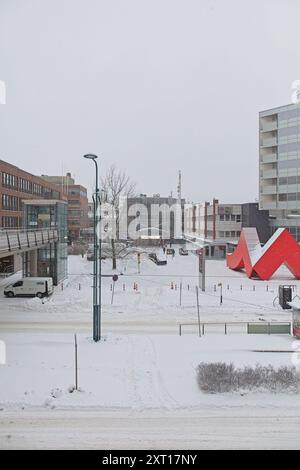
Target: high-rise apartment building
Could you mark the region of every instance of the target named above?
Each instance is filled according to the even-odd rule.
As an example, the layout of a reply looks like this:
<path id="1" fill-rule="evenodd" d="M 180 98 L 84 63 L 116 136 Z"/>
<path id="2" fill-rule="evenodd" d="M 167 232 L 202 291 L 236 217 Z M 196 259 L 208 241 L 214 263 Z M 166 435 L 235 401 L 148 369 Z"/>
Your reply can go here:
<path id="1" fill-rule="evenodd" d="M 300 242 L 300 102 L 263 111 L 259 113 L 259 203 L 260 209 L 266 209 L 270 211 L 271 220 L 270 221 L 272 234 L 279 227 L 284 227 L 288 228 L 291 234 Z"/>

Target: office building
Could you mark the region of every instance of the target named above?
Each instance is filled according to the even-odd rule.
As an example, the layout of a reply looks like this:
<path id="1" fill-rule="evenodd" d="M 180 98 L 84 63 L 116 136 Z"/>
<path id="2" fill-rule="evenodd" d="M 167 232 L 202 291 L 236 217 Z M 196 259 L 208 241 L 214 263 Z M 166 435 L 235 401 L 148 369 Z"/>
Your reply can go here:
<path id="1" fill-rule="evenodd" d="M 259 113 L 259 208 L 269 210 L 271 219 L 270 220 L 271 233 L 274 233 L 278 227 L 286 227 L 295 238 L 300 242 L 300 129 L 299 125 L 300 121 L 300 102 L 263 111 Z"/>
<path id="2" fill-rule="evenodd" d="M 67 277 L 67 202 L 56 200 L 28 200 L 23 201 L 23 214 L 24 228 L 27 229 L 47 230 L 52 229 L 58 231 L 58 240 L 54 243 L 49 244 L 45 247 L 36 250 L 35 255 L 34 260 L 28 251 L 23 254 L 23 273 L 24 277 L 31 276 L 52 277 L 54 285 L 56 285 Z"/>
<path id="3" fill-rule="evenodd" d="M 2 160 L 0 160 L 0 228 L 5 229 L 14 229 L 22 227 L 22 201 L 26 199 L 63 199 L 63 193 L 61 189 L 54 184 L 47 182 L 43 179 L 21 169 L 16 166 Z"/>
<path id="4" fill-rule="evenodd" d="M 46 181 L 58 186 L 67 197 L 68 203 L 68 233 L 69 243 L 79 240 L 89 226 L 88 213 L 88 206 L 87 189 L 81 185 L 75 183 L 74 177 L 73 179 L 70 172 L 63 176 L 54 176 L 42 175 L 42 178 Z"/>
<path id="5" fill-rule="evenodd" d="M 185 200 L 181 198 L 181 204 L 178 204 L 178 199 L 171 196 L 167 197 L 163 197 L 158 194 L 151 196 L 144 194 L 140 194 L 139 196 L 127 198 L 127 236 L 129 240 L 132 239 L 137 241 L 142 244 L 147 244 L 160 243 L 162 239 L 166 242 L 177 243 L 182 243 L 183 225 L 183 212 Z"/>
<path id="6" fill-rule="evenodd" d="M 257 203 L 235 204 L 228 204 L 220 203 L 218 199 L 213 199 L 212 203 L 208 202 L 187 205 L 185 209 L 184 228 L 185 237 L 190 240 L 194 240 L 201 245 L 207 245 L 207 256 L 218 259 L 225 257 L 228 246 L 232 246 L 236 245 L 240 236 L 242 228 L 251 226 L 257 228 L 262 243 L 266 242 L 269 237 L 269 226 L 268 211 L 260 211 Z"/>
<path id="7" fill-rule="evenodd" d="M 51 199 L 64 200 L 64 195 L 60 188 L 43 179 L 15 166 L 10 163 L 0 160 L 0 230 L 12 232 L 23 229 L 23 219 L 22 204 L 25 199 Z M 21 254 L 17 254 L 4 256 L 0 258 L 0 273 L 5 275 L 22 269 L 22 261 Z"/>

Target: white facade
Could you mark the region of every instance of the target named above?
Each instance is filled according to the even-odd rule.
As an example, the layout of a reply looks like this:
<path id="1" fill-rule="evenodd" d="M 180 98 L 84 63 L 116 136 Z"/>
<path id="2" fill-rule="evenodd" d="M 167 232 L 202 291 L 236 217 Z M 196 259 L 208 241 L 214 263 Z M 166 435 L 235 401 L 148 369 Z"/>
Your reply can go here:
<path id="1" fill-rule="evenodd" d="M 186 209 L 185 218 L 185 234 L 203 240 L 203 242 L 209 242 L 213 241 L 220 242 L 234 242 L 238 240 L 240 236 L 242 224 L 242 209 L 240 204 L 221 204 L 215 199 L 211 204 L 207 202 L 194 204 Z"/>

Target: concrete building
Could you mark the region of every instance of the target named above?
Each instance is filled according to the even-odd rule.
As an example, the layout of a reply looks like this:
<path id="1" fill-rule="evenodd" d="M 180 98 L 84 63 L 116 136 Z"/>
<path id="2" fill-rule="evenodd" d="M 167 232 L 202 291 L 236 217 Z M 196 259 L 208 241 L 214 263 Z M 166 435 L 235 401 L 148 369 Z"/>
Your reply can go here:
<path id="1" fill-rule="evenodd" d="M 256 227 L 259 239 L 262 244 L 265 244 L 269 239 L 271 235 L 270 229 L 270 225 L 269 210 L 259 210 L 259 203 L 245 203 L 241 205 L 241 210 L 242 228 L 251 227 Z"/>
<path id="2" fill-rule="evenodd" d="M 284 227 L 288 228 L 291 234 L 300 242 L 300 126 L 300 102 L 263 111 L 259 113 L 259 207 L 270 211 L 270 224 L 272 233 L 279 227 Z"/>
<path id="3" fill-rule="evenodd" d="M 201 245 L 207 245 L 207 256 L 214 258 L 224 258 L 228 245 L 235 245 L 238 241 L 243 227 L 256 226 L 262 243 L 266 242 L 269 237 L 269 226 L 268 211 L 259 211 L 258 203 L 234 204 L 225 204 L 221 203 L 215 198 L 212 203 L 206 202 L 188 205 L 185 210 L 184 232 L 187 239 L 194 240 Z"/>
<path id="4" fill-rule="evenodd" d="M 81 185 L 75 183 L 75 179 L 71 177 L 71 173 L 68 173 L 64 176 L 54 176 L 42 175 L 42 178 L 46 181 L 58 186 L 67 197 L 68 203 L 68 232 L 69 242 L 77 241 L 81 236 L 81 232 L 83 232 L 89 227 L 88 212 L 88 206 L 87 189 Z"/>
<path id="5" fill-rule="evenodd" d="M 198 237 L 204 240 L 214 241 L 215 240 L 237 240 L 240 235 L 242 223 L 241 212 L 241 204 L 220 204 L 218 200 L 214 199 L 212 203 L 207 202 L 192 204 L 194 205 L 187 206 L 185 220 L 185 233 L 196 233 Z"/>
<path id="6" fill-rule="evenodd" d="M 161 197 L 159 193 L 149 197 L 145 194 L 140 194 L 139 196 L 127 198 L 127 238 L 137 240 L 140 244 L 147 244 L 160 243 L 161 239 L 167 242 L 182 243 L 183 223 L 183 212 L 185 200 L 181 198 L 181 206 L 178 202 L 178 199 L 171 197 Z M 131 231 L 133 226 L 135 230 Z M 136 222 L 138 216 L 138 224 Z M 177 222 L 174 221 L 177 217 Z"/>

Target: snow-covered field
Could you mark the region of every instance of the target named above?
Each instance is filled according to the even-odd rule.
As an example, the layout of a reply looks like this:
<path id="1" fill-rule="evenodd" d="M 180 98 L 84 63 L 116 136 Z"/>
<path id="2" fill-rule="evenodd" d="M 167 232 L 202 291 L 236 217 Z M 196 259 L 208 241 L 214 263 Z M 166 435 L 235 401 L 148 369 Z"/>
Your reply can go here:
<path id="1" fill-rule="evenodd" d="M 142 325 L 145 330 L 154 329 L 156 333 L 176 332 L 178 323 L 197 321 L 195 286 L 198 284 L 197 260 L 196 255 L 168 257 L 168 264 L 164 266 L 157 266 L 144 254 L 142 258 L 140 275 L 138 271 L 137 256 L 119 262 L 117 273 L 122 273 L 115 285 L 114 299 L 112 305 L 112 278 L 102 278 L 103 325 L 106 332 L 115 331 L 114 325 L 121 325 L 120 331 L 124 328 L 136 330 L 137 325 Z M 224 261 L 207 261 L 206 293 L 200 292 L 199 298 L 202 321 L 255 321 L 259 319 L 285 321 L 290 319 L 290 314 L 278 307 L 277 301 L 273 307 L 273 301 L 278 293 L 278 285 L 284 283 L 295 284 L 294 296 L 300 289 L 300 282 L 296 281 L 285 267 L 280 268 L 272 280 L 267 282 L 250 280 L 242 273 L 232 271 L 227 268 Z M 61 327 L 74 326 L 85 329 L 90 326 L 92 303 L 92 264 L 79 256 L 69 256 L 69 279 L 61 286 L 57 287 L 55 293 L 50 299 L 43 302 L 39 299 L 5 299 L 2 294 L 3 288 L 0 284 L 0 320 L 4 328 L 6 323 L 18 322 L 19 325 L 29 321 L 41 323 L 46 322 L 50 323 L 49 328 L 53 328 L 55 322 L 59 322 Z M 103 265 L 103 274 L 112 274 L 110 260 L 104 260 Z M 220 282 L 223 286 L 223 305 L 220 307 Z M 180 306 L 180 282 L 182 286 L 181 301 Z M 133 289 L 135 282 L 138 290 Z"/>
<path id="2" fill-rule="evenodd" d="M 145 255 L 142 259 L 141 274 L 137 274 L 137 261 L 135 257 L 126 260 L 119 268 L 123 274 L 116 283 L 113 304 L 111 304 L 111 278 L 103 278 L 103 340 L 96 344 L 91 339 L 91 278 L 92 264 L 78 256 L 69 257 L 70 275 L 62 290 L 59 286 L 50 300 L 0 298 L 0 339 L 5 341 L 7 350 L 7 364 L 0 367 L 0 448 L 295 448 L 299 448 L 300 414 L 300 397 L 294 394 L 248 393 L 235 393 L 215 395 L 204 394 L 197 386 L 195 368 L 202 361 L 220 361 L 233 362 L 237 365 L 273 364 L 274 366 L 298 364 L 298 342 L 289 336 L 270 335 L 222 334 L 223 330 L 198 337 L 196 327 L 180 337 L 178 333 L 178 323 L 197 321 L 195 290 L 197 279 L 197 260 L 195 256 L 169 258 L 167 266 L 156 267 Z M 223 261 L 209 261 L 207 265 L 207 293 L 200 293 L 200 309 L 201 321 L 290 321 L 290 313 L 278 309 L 273 303 L 280 283 L 296 284 L 294 295 L 299 290 L 299 281 L 295 281 L 284 267 L 280 269 L 272 281 L 266 282 L 249 280 L 241 273 L 229 272 Z M 74 335 L 75 331 L 78 335 L 78 369 L 80 390 L 71 392 L 74 384 Z M 220 281 L 223 285 L 223 305 L 219 305 L 219 287 L 214 288 Z M 111 273 L 109 260 L 102 263 L 106 274 Z M 180 305 L 180 282 L 182 282 L 182 305 Z M 135 281 L 138 286 L 137 292 L 132 288 Z"/>

